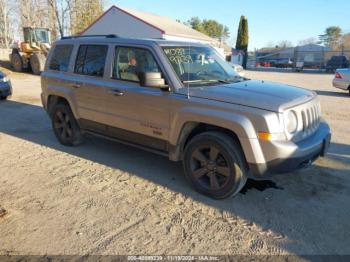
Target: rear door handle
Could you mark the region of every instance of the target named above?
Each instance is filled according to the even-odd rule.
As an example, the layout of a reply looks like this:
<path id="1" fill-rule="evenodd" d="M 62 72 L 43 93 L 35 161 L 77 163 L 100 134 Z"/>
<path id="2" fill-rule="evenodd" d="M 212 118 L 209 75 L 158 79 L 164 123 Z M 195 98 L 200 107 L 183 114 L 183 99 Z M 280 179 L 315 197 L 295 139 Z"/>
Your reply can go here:
<path id="1" fill-rule="evenodd" d="M 109 90 L 108 93 L 109 94 L 116 96 L 123 96 L 124 94 L 125 93 L 121 91 L 116 89 L 112 89 L 114 90 Z"/>
<path id="2" fill-rule="evenodd" d="M 74 88 L 80 88 L 82 85 L 83 84 L 79 82 L 75 82 L 72 86 Z"/>

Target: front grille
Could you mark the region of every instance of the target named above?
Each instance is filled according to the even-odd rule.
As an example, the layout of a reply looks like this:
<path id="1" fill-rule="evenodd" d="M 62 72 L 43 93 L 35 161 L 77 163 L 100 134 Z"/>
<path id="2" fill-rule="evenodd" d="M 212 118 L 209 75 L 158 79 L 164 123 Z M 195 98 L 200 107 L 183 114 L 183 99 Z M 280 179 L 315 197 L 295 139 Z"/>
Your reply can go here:
<path id="1" fill-rule="evenodd" d="M 296 107 L 292 109 L 291 110 L 295 112 L 297 116 L 299 125 L 298 124 L 298 129 L 296 133 L 292 135 L 290 134 L 287 136 L 291 139 L 296 142 L 304 139 L 314 134 L 319 127 L 321 120 L 321 108 L 319 102 L 317 98 L 314 99 L 306 103 Z"/>
<path id="2" fill-rule="evenodd" d="M 320 107 L 318 103 L 313 103 L 313 104 L 307 107 L 308 108 L 301 109 L 301 115 L 302 119 L 303 127 L 302 131 L 306 133 L 313 133 L 318 127 L 320 123 L 321 116 Z"/>

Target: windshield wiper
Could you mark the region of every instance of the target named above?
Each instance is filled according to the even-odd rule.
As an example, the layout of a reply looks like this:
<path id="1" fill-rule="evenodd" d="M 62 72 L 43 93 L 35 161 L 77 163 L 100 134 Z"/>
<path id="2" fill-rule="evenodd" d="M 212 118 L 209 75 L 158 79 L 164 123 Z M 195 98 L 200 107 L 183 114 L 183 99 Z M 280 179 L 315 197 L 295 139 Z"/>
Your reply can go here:
<path id="1" fill-rule="evenodd" d="M 238 82 L 250 80 L 247 78 L 239 76 L 235 76 L 235 77 L 224 80 L 227 81 L 231 83 L 234 82 Z"/>
<path id="2" fill-rule="evenodd" d="M 181 82 L 184 83 L 204 83 L 202 82 L 207 83 L 205 82 L 210 83 L 215 83 L 215 82 L 227 84 L 232 83 L 226 80 L 218 79 L 200 79 L 198 80 L 185 80 Z"/>

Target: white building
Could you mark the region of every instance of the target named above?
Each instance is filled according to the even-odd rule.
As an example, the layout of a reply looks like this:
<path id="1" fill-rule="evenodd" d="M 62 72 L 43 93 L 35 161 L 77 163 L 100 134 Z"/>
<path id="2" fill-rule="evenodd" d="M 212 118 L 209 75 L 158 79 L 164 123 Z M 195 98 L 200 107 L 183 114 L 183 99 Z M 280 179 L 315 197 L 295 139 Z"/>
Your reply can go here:
<path id="1" fill-rule="evenodd" d="M 114 34 L 122 37 L 139 38 L 149 38 L 184 41 L 199 42 L 212 45 L 221 53 L 224 54 L 224 49 L 220 47 L 220 42 L 183 24 L 166 17 L 161 16 L 154 14 L 113 6 L 81 33 L 83 35 L 103 35 Z"/>

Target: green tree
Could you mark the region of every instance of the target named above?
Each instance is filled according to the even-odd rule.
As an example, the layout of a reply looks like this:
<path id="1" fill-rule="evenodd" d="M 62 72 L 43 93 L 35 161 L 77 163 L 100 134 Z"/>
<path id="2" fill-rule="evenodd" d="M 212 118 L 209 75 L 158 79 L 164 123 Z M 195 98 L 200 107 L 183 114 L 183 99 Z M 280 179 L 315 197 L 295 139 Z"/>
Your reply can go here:
<path id="1" fill-rule="evenodd" d="M 221 40 L 225 40 L 229 37 L 230 33 L 228 27 L 222 24 L 221 24 L 215 20 L 210 19 L 206 19 L 202 20 L 197 17 L 192 17 L 191 19 L 187 21 L 187 25 L 188 25 L 192 28 L 209 36 L 213 38 Z"/>
<path id="2" fill-rule="evenodd" d="M 246 68 L 248 55 L 248 45 L 249 39 L 248 24 L 248 20 L 244 17 L 246 16 L 241 16 L 239 26 L 237 35 L 236 48 L 237 50 L 241 50 L 245 53 L 243 61 L 243 67 Z"/>
<path id="3" fill-rule="evenodd" d="M 336 26 L 333 26 L 326 28 L 325 33 L 319 36 L 320 43 L 324 44 L 324 45 L 333 49 L 339 48 L 341 36 L 342 36 L 342 31 L 340 27 Z"/>
<path id="4" fill-rule="evenodd" d="M 192 28 L 200 32 L 203 32 L 202 21 L 197 17 L 193 17 L 189 20 L 188 20 L 187 24 Z"/>
<path id="5" fill-rule="evenodd" d="M 103 0 L 72 0 L 72 6 L 70 22 L 71 22 L 70 28 L 72 34 L 79 34 L 95 21 L 103 12 Z"/>

